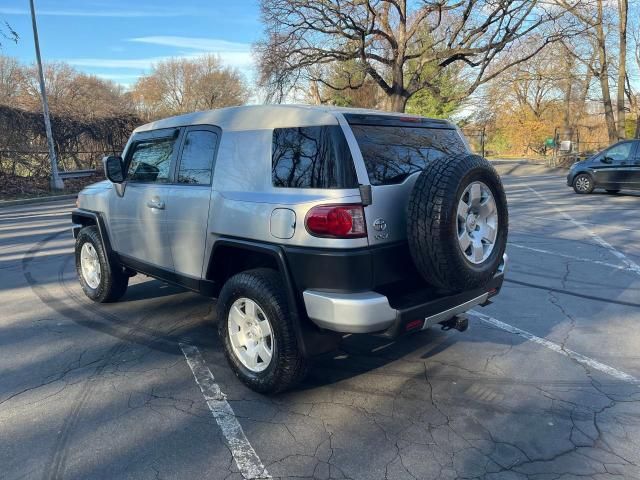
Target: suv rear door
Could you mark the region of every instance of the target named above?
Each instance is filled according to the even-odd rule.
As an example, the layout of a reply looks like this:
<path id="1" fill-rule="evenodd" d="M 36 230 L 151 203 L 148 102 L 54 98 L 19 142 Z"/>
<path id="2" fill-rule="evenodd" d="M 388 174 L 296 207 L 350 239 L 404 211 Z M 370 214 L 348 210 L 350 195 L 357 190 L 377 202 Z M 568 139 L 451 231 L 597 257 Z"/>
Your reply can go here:
<path id="1" fill-rule="evenodd" d="M 180 151 L 180 157 L 175 169 L 175 179 L 169 193 L 170 204 L 167 210 L 167 233 L 173 259 L 175 272 L 184 276 L 200 279 L 202 274 L 208 223 L 214 163 L 220 136 L 220 130 L 214 126 L 190 126 L 185 130 Z"/>
<path id="2" fill-rule="evenodd" d="M 136 133 L 126 154 L 127 176 L 123 195 L 111 195 L 109 206 L 109 227 L 115 250 L 122 256 L 165 270 L 173 270 L 173 261 L 167 234 L 167 222 L 168 194 L 170 188 L 171 174 L 177 156 L 180 134 L 180 129 L 164 129 L 147 132 Z"/>
<path id="3" fill-rule="evenodd" d="M 369 242 L 372 246 L 406 241 L 406 210 L 409 196 L 419 173 L 429 161 L 445 155 L 468 152 L 468 147 L 456 129 L 449 122 L 408 117 L 395 117 L 380 115 L 345 114 L 345 118 L 349 124 L 358 144 L 371 186 L 373 203 L 365 209 Z"/>

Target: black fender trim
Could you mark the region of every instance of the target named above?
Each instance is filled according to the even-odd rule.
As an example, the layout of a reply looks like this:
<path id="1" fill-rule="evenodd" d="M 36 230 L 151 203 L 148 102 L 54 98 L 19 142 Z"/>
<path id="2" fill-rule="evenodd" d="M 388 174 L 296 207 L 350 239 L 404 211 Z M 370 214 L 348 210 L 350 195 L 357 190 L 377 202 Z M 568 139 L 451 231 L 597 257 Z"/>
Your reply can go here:
<path id="1" fill-rule="evenodd" d="M 90 224 L 94 224 L 97 226 L 103 246 L 110 259 L 114 258 L 112 254 L 113 252 L 111 244 L 107 232 L 102 215 L 98 212 L 77 208 L 72 211 L 71 216 L 73 225 L 72 229 L 73 229 L 74 238 L 77 238 L 77 234 L 82 227 L 87 225 L 87 221 L 83 222 L 82 219 L 89 219 L 91 220 Z"/>
<path id="2" fill-rule="evenodd" d="M 221 247 L 231 247 L 253 251 L 269 255 L 274 259 L 282 277 L 287 293 L 287 297 L 290 311 L 295 316 L 293 323 L 297 339 L 303 355 L 308 358 L 335 350 L 342 336 L 334 332 L 324 331 L 320 329 L 307 317 L 302 294 L 296 287 L 289 268 L 283 248 L 277 245 L 268 243 L 223 237 L 215 242 L 210 258 L 214 260 L 217 249 Z M 211 260 L 206 274 L 208 279 L 215 265 Z"/>

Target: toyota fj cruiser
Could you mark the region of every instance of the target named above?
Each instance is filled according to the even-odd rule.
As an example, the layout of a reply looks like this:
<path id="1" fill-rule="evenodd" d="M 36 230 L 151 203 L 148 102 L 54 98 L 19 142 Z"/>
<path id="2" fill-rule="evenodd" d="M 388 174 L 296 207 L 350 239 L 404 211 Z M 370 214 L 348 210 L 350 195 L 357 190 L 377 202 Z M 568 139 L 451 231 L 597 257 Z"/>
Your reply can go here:
<path id="1" fill-rule="evenodd" d="M 108 180 L 88 187 L 79 194 L 78 207 L 72 214 L 77 274 L 86 296 L 97 302 L 113 302 L 124 296 L 130 276 L 140 273 L 179 285 L 217 299 L 218 332 L 229 363 L 239 378 L 257 392 L 283 391 L 302 378 L 308 358 L 333 350 L 345 333 L 364 333 L 395 337 L 437 324 L 462 330 L 466 327 L 465 312 L 477 305 L 487 305 L 503 284 L 508 221 L 506 197 L 498 175 L 489 162 L 472 154 L 458 128 L 445 121 L 365 110 L 304 106 L 246 106 L 194 113 L 149 123 L 135 130 L 122 154 L 103 159 Z"/>

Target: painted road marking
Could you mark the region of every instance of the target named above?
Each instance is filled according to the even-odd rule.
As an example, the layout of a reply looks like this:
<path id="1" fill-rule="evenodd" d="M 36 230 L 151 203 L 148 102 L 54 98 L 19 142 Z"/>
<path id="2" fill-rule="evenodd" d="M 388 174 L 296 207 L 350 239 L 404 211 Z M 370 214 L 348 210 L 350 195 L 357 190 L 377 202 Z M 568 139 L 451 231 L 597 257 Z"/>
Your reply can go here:
<path id="1" fill-rule="evenodd" d="M 535 252 L 557 256 L 572 259 L 578 261 L 588 262 L 607 267 L 620 270 L 633 271 L 633 269 L 625 265 L 617 265 L 602 261 L 560 253 L 546 250 L 513 243 L 509 243 L 507 247 L 512 247 L 526 250 Z"/>
<path id="2" fill-rule="evenodd" d="M 577 362 L 590 368 L 604 373 L 623 381 L 633 383 L 640 383 L 638 379 L 613 367 L 609 366 L 590 358 L 566 348 L 564 348 L 560 345 L 508 324 L 489 316 L 474 310 L 472 310 L 468 313 L 488 324 L 513 334 L 521 336 L 533 342 L 543 346 L 555 352 L 572 359 Z"/>
<path id="3" fill-rule="evenodd" d="M 511 210 L 508 215 L 511 217 L 526 217 L 527 220 L 533 219 L 534 220 L 540 220 L 558 222 L 563 222 L 567 219 L 561 219 L 549 217 L 533 216 L 526 213 L 515 213 Z M 640 230 L 617 225 L 606 225 L 606 228 L 619 230 L 623 230 L 633 232 L 640 232 Z M 591 222 L 586 222 L 582 221 L 581 223 L 584 225 L 588 225 L 598 227 L 603 227 L 603 225 Z"/>
<path id="4" fill-rule="evenodd" d="M 528 188 L 545 203 L 551 207 L 569 221 L 589 235 L 597 243 L 623 262 L 624 264 L 628 266 L 630 270 L 640 276 L 640 266 L 630 259 L 624 254 L 618 250 L 601 237 L 589 229 L 580 222 L 576 220 L 570 215 L 552 203 L 548 201 L 539 193 L 533 188 L 529 186 Z"/>
<path id="5" fill-rule="evenodd" d="M 246 437 L 243 430 L 225 396 L 218 386 L 212 373 L 206 364 L 197 347 L 181 343 L 180 347 L 211 412 L 222 431 L 226 443 L 232 454 L 237 466 L 244 478 L 249 479 L 268 479 L 272 478 L 269 474 Z"/>

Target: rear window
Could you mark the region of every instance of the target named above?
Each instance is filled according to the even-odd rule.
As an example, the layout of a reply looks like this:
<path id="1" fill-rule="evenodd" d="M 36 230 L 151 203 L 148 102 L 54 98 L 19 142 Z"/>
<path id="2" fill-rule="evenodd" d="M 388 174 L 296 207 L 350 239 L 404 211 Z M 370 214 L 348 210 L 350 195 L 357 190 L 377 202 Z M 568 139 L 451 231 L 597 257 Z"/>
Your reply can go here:
<path id="1" fill-rule="evenodd" d="M 351 127 L 359 145 L 368 173 L 371 185 L 384 185 L 400 183 L 410 175 L 423 169 L 429 161 L 450 154 L 467 152 L 466 146 L 457 132 L 451 129 L 399 126 L 364 125 L 351 124 Z"/>
<path id="2" fill-rule="evenodd" d="M 296 188 L 355 188 L 358 184 L 350 151 L 341 127 L 337 126 L 320 126 L 274 129 L 272 151 L 272 177 L 273 185 L 277 187 Z"/>

